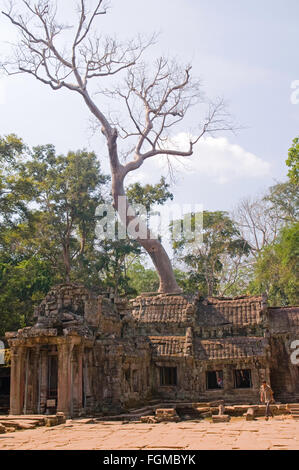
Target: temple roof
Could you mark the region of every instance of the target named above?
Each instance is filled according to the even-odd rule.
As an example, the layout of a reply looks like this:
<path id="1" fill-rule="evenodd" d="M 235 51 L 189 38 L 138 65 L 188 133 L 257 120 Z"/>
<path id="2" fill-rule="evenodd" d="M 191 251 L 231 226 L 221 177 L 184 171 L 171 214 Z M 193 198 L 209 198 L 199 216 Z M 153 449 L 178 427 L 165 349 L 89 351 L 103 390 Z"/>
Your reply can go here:
<path id="1" fill-rule="evenodd" d="M 260 323 L 262 318 L 262 311 L 264 307 L 264 298 L 261 296 L 245 296 L 247 297 L 227 298 L 219 298 L 209 297 L 199 302 L 197 312 L 197 319 L 196 323 L 200 326 L 213 326 L 229 324 L 240 325 L 247 325 Z"/>
<path id="2" fill-rule="evenodd" d="M 195 338 L 193 343 L 194 351 L 194 358 L 202 360 L 231 359 L 247 358 L 258 356 L 265 356 L 268 343 L 268 339 L 261 337 L 230 337 L 230 338 L 203 340 Z M 184 356 L 186 352 L 186 336 L 150 336 L 149 338 L 154 350 L 155 355 L 160 356 Z"/>
<path id="3" fill-rule="evenodd" d="M 158 356 L 184 356 L 184 350 L 185 346 L 186 338 L 185 336 L 150 336 L 149 338 L 151 343 L 154 348 L 154 354 Z"/>
<path id="4" fill-rule="evenodd" d="M 259 356 L 265 356 L 266 352 L 266 348 L 268 345 L 268 339 L 261 337 L 233 337 L 229 338 L 226 338 L 214 340 L 202 340 L 196 339 L 194 348 L 195 352 L 195 358 L 203 360 L 228 359 L 235 359 Z"/>
<path id="5" fill-rule="evenodd" d="M 140 296 L 132 301 L 132 316 L 140 323 L 183 323 L 187 324 L 191 322 L 194 317 L 196 306 L 196 298 L 191 296 L 179 295 L 170 295 L 160 294 L 162 295 L 148 296 Z"/>
<path id="6" fill-rule="evenodd" d="M 299 307 L 293 306 L 288 307 L 272 307 L 268 309 L 269 317 L 270 329 L 272 333 L 299 332 Z"/>

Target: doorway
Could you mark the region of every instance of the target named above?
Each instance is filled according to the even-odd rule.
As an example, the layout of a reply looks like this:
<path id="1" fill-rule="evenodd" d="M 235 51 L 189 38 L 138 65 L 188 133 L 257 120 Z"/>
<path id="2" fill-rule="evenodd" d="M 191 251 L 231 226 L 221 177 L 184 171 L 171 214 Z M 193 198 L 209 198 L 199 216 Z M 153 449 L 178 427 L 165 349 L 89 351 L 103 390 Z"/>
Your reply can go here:
<path id="1" fill-rule="evenodd" d="M 58 388 L 58 359 L 57 354 L 52 354 L 48 356 L 48 376 L 47 399 L 47 408 L 51 413 L 55 412 L 57 406 Z"/>

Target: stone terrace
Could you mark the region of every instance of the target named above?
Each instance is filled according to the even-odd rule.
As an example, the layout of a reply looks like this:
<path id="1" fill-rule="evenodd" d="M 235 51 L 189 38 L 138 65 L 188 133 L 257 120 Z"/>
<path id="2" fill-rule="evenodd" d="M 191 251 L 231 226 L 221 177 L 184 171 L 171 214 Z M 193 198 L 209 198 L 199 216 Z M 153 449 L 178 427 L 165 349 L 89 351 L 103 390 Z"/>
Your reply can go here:
<path id="1" fill-rule="evenodd" d="M 92 420 L 69 420 L 64 424 L 51 428 L 44 427 L 0 435 L 0 450 L 7 450 L 101 450 L 153 450 L 200 450 L 204 449 L 211 450 L 242 450 L 246 449 L 255 450 L 299 450 L 299 421 L 280 416 L 266 422 L 262 417 L 252 421 L 247 421 L 243 418 L 233 418 L 227 423 L 213 423 L 209 420 L 180 422 L 176 423 L 171 422 L 156 424 L 150 424 L 127 422 L 111 422 L 107 421 L 99 423 Z"/>

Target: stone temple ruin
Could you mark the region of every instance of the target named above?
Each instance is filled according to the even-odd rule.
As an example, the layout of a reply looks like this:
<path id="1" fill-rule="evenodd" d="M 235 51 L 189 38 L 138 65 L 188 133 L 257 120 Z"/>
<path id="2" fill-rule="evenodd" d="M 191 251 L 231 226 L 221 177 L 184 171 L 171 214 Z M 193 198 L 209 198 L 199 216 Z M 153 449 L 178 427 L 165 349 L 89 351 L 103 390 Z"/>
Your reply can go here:
<path id="1" fill-rule="evenodd" d="M 103 295 L 96 295 L 80 285 L 66 284 L 53 288 L 35 311 L 36 325 L 5 334 L 11 350 L 11 377 L 10 414 L 47 414 L 62 412 L 69 417 L 102 412 L 120 413 L 133 407 L 142 406 L 156 399 L 166 403 L 178 401 L 182 402 L 223 400 L 227 403 L 258 403 L 260 385 L 263 378 L 272 384 L 276 399 L 281 402 L 296 401 L 299 397 L 299 367 L 290 360 L 293 341 L 299 338 L 299 308 L 293 307 L 279 308 L 268 308 L 265 296 L 230 298 L 210 298 L 181 294 L 144 294 L 132 300 L 109 299 Z"/>

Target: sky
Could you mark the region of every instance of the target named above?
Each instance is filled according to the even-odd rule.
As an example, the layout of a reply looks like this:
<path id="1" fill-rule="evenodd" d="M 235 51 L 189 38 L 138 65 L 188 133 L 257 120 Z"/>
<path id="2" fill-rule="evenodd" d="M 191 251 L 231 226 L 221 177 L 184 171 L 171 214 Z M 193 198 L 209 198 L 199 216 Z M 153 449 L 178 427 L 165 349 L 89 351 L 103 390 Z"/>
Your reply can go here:
<path id="1" fill-rule="evenodd" d="M 206 95 L 212 98 L 220 96 L 227 101 L 231 115 L 242 128 L 235 133 L 223 132 L 219 135 L 207 136 L 195 147 L 193 156 L 183 165 L 176 161 L 175 179 L 170 185 L 177 204 L 202 204 L 205 210 L 232 210 L 243 197 L 255 197 L 277 182 L 285 179 L 287 171 L 285 160 L 293 138 L 299 134 L 299 93 L 295 96 L 299 83 L 298 49 L 299 39 L 298 19 L 299 15 L 299 0 L 159 0 L 111 0 L 111 7 L 108 14 L 101 18 L 103 30 L 121 38 L 133 37 L 139 33 L 148 34 L 159 32 L 158 40 L 150 57 L 163 55 L 174 56 L 182 63 L 191 63 L 193 73 L 200 78 Z M 81 97 L 67 90 L 56 92 L 29 76 L 19 75 L 6 77 L 2 74 L 0 78 L 0 137 L 14 132 L 30 146 L 53 143 L 59 153 L 85 148 L 96 152 L 100 159 L 104 170 L 110 171 L 101 136 L 93 134 L 90 124 L 90 114 Z M 157 158 L 147 162 L 127 182 L 155 183 L 168 172 L 166 163 Z M 10 50 L 10 44 L 16 40 L 16 32 L 3 15 L 0 15 L 0 54 L 3 58 Z M 194 107 L 184 129 L 180 127 L 174 137 L 179 145 L 183 145 L 191 128 L 195 127 L 199 117 Z M 71 22 L 74 0 L 63 0 L 63 14 Z M 0 0 L 1 8 L 6 0 Z"/>

